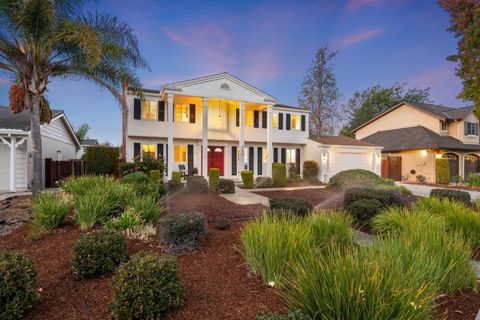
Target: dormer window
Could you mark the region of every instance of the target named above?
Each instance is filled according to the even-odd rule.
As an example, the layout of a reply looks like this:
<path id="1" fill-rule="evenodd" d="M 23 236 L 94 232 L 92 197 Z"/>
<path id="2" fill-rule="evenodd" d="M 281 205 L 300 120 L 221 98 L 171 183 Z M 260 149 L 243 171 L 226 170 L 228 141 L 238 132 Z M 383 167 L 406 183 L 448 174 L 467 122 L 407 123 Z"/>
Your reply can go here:
<path id="1" fill-rule="evenodd" d="M 444 132 L 448 132 L 448 125 L 446 121 L 440 121 L 441 123 L 441 131 Z"/>
<path id="2" fill-rule="evenodd" d="M 478 123 L 469 122 L 465 122 L 465 136 L 478 136 Z"/>

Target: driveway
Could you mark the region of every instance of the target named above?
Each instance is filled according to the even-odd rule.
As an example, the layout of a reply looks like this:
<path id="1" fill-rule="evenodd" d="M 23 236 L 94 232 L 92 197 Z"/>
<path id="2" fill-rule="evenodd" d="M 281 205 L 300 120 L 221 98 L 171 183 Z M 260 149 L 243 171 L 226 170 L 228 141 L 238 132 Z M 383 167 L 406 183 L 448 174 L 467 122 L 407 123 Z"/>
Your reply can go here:
<path id="1" fill-rule="evenodd" d="M 429 196 L 432 189 L 439 189 L 439 187 L 435 187 L 424 185 L 406 184 L 397 182 L 397 185 L 401 185 L 412 191 L 413 195 L 425 197 Z M 472 201 L 473 201 L 479 197 L 480 197 L 480 193 L 479 191 L 475 191 L 461 190 L 470 193 Z"/>

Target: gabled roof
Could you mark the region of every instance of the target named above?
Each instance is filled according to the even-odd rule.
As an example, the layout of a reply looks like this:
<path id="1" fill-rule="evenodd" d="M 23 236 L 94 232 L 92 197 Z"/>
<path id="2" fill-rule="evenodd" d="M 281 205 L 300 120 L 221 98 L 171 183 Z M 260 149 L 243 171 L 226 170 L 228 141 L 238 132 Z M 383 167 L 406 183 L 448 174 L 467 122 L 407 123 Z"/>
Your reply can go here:
<path id="1" fill-rule="evenodd" d="M 97 139 L 93 139 L 87 138 L 83 140 L 82 145 L 83 146 L 92 146 L 99 145 L 98 141 Z"/>
<path id="2" fill-rule="evenodd" d="M 362 141 L 375 144 L 384 147 L 383 152 L 390 152 L 410 150 L 433 149 L 465 150 L 467 151 L 480 150 L 480 144 L 466 144 L 461 141 L 449 136 L 442 136 L 422 126 L 404 128 L 383 131 L 379 131 L 361 140 Z"/>
<path id="3" fill-rule="evenodd" d="M 354 139 L 346 136 L 322 136 L 318 137 L 310 137 L 309 139 L 316 142 L 327 145 L 334 145 L 353 146 L 357 146 L 376 147 L 377 145 L 365 141 L 359 140 Z"/>
<path id="4" fill-rule="evenodd" d="M 439 105 L 404 101 L 396 105 L 379 114 L 370 120 L 361 125 L 353 130 L 354 132 L 363 127 L 371 123 L 385 115 L 404 105 L 407 105 L 429 114 L 439 119 L 444 121 L 449 120 L 459 120 L 463 119 L 467 116 L 473 111 L 474 107 L 470 106 L 459 108 L 455 108 Z"/>

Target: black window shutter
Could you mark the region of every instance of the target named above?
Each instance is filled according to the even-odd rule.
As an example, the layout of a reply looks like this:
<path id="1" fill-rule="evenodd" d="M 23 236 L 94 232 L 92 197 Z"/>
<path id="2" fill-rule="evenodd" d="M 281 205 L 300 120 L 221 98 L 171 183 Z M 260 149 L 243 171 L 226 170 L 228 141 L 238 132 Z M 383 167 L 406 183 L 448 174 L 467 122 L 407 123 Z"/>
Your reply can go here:
<path id="1" fill-rule="evenodd" d="M 260 177 L 262 175 L 263 171 L 263 152 L 262 147 L 258 147 L 257 150 L 257 173 Z"/>
<path id="2" fill-rule="evenodd" d="M 267 128 L 267 111 L 262 111 L 262 128 Z"/>
<path id="3" fill-rule="evenodd" d="M 138 98 L 134 98 L 134 119 L 140 120 L 141 118 L 141 100 Z"/>
<path id="4" fill-rule="evenodd" d="M 189 122 L 191 123 L 195 123 L 196 121 L 196 105 L 194 104 L 190 104 L 189 109 Z"/>
<path id="5" fill-rule="evenodd" d="M 286 148 L 281 148 L 281 163 L 286 164 Z"/>
<path id="6" fill-rule="evenodd" d="M 249 147 L 249 170 L 253 172 L 254 170 L 254 147 Z"/>
<path id="7" fill-rule="evenodd" d="M 134 143 L 134 157 L 140 157 L 141 144 L 139 143 Z"/>
<path id="8" fill-rule="evenodd" d="M 291 115 L 292 114 L 288 113 L 286 115 L 286 130 L 290 130 L 291 128 Z"/>
<path id="9" fill-rule="evenodd" d="M 236 176 L 237 174 L 237 148 L 236 146 L 232 146 L 231 149 L 231 158 L 232 162 L 231 167 L 232 171 L 231 174 L 232 176 Z"/>
<path id="10" fill-rule="evenodd" d="M 305 115 L 301 115 L 301 131 L 305 131 L 306 129 L 306 117 Z"/>
<path id="11" fill-rule="evenodd" d="M 254 128 L 258 128 L 259 126 L 259 112 L 258 110 L 254 110 Z"/>
<path id="12" fill-rule="evenodd" d="M 165 121 L 165 102 L 163 101 L 158 101 L 158 121 Z"/>
<path id="13" fill-rule="evenodd" d="M 274 163 L 278 163 L 278 148 L 274 148 L 273 157 L 273 161 Z"/>
<path id="14" fill-rule="evenodd" d="M 239 110 L 237 107 L 236 112 L 236 127 L 239 127 L 240 123 L 240 119 Z"/>
<path id="15" fill-rule="evenodd" d="M 161 157 L 162 155 L 163 157 L 163 144 L 157 144 L 157 158 Z"/>
<path id="16" fill-rule="evenodd" d="M 296 150 L 296 173 L 299 174 L 300 174 L 300 166 L 301 162 L 300 155 L 300 150 L 298 147 Z"/>
<path id="17" fill-rule="evenodd" d="M 187 159 L 188 163 L 187 164 L 188 170 L 188 174 L 193 174 L 194 164 L 194 146 L 190 144 L 187 147 Z"/>
<path id="18" fill-rule="evenodd" d="M 283 130 L 283 113 L 279 113 L 278 116 L 278 128 L 279 130 Z"/>

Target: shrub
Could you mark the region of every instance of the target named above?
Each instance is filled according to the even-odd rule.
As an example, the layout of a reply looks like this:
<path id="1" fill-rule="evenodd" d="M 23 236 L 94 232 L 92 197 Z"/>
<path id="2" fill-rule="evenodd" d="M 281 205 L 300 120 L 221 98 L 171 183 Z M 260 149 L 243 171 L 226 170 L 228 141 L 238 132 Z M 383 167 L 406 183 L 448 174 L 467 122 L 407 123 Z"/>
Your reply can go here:
<path id="1" fill-rule="evenodd" d="M 217 217 L 215 220 L 215 228 L 219 230 L 225 230 L 230 229 L 230 222 L 227 218 L 223 217 Z"/>
<path id="2" fill-rule="evenodd" d="M 150 170 L 149 175 L 151 180 L 155 182 L 159 182 L 161 178 L 161 171 L 159 170 Z"/>
<path id="3" fill-rule="evenodd" d="M 272 178 L 268 177 L 257 177 L 256 179 L 255 188 L 269 188 L 273 187 L 273 182 Z"/>
<path id="4" fill-rule="evenodd" d="M 116 166 L 116 162 L 120 155 L 119 148 L 115 147 L 103 146 L 90 146 L 86 148 L 85 156 L 87 172 L 89 174 L 113 174 Z"/>
<path id="5" fill-rule="evenodd" d="M 0 251 L 0 319 L 20 319 L 24 317 L 26 313 L 30 310 L 38 298 L 36 278 L 37 273 L 28 257 L 20 253 L 5 251 Z"/>
<path id="6" fill-rule="evenodd" d="M 254 187 L 253 178 L 253 171 L 241 171 L 241 176 L 244 188 L 249 189 L 253 188 Z"/>
<path id="7" fill-rule="evenodd" d="M 290 163 L 288 166 L 288 177 L 292 180 L 296 180 L 300 179 L 299 173 L 299 168 L 297 168 L 297 164 L 295 163 Z"/>
<path id="8" fill-rule="evenodd" d="M 61 182 L 61 190 L 65 192 L 73 195 L 74 197 L 83 195 L 87 193 L 92 190 L 105 189 L 110 189 L 116 187 L 117 181 L 113 177 L 102 175 L 95 176 L 91 175 L 84 176 L 78 177 L 73 176 L 69 177 Z"/>
<path id="9" fill-rule="evenodd" d="M 160 179 L 162 178 L 165 171 L 165 165 L 163 157 L 152 157 L 146 153 L 142 158 L 138 157 L 132 160 L 134 162 L 125 162 L 120 165 L 121 176 L 126 175 L 130 173 L 140 171 L 149 174 L 153 170 L 160 170 Z"/>
<path id="10" fill-rule="evenodd" d="M 446 198 L 452 200 L 461 202 L 468 205 L 471 204 L 471 198 L 470 193 L 469 193 L 465 191 L 450 189 L 432 189 L 430 195 L 431 197 Z"/>
<path id="11" fill-rule="evenodd" d="M 312 318 L 303 314 L 301 311 L 297 310 L 286 315 L 278 314 L 268 314 L 261 312 L 256 315 L 256 320 L 312 320 Z"/>
<path id="12" fill-rule="evenodd" d="M 435 169 L 436 183 L 443 184 L 449 184 L 450 182 L 450 169 L 448 159 L 444 158 L 436 158 L 435 161 Z"/>
<path id="13" fill-rule="evenodd" d="M 95 232 L 83 233 L 75 245 L 72 263 L 72 268 L 73 274 L 76 279 L 87 278 L 108 274 L 114 271 L 118 265 L 128 259 L 128 252 L 126 240 L 121 234 L 112 230 L 105 230 Z"/>
<path id="14" fill-rule="evenodd" d="M 319 163 L 313 160 L 308 160 L 303 162 L 303 178 L 305 179 L 314 180 L 318 179 L 319 169 Z"/>
<path id="15" fill-rule="evenodd" d="M 142 224 L 142 221 L 138 214 L 131 208 L 129 208 L 123 212 L 119 217 L 111 219 L 106 222 L 106 227 L 110 229 L 123 230 L 131 229 L 136 227 Z"/>
<path id="16" fill-rule="evenodd" d="M 204 193 L 209 191 L 209 188 L 207 180 L 201 176 L 191 176 L 187 178 L 186 188 L 187 187 L 188 192 Z"/>
<path id="17" fill-rule="evenodd" d="M 119 267 L 112 280 L 113 292 L 113 299 L 110 307 L 114 319 L 159 319 L 168 311 L 180 306 L 183 298 L 183 290 L 179 278 L 177 264 L 175 258 L 167 256 L 158 256 L 147 253 L 140 253 L 133 256 L 131 260 L 123 264 Z"/>
<path id="18" fill-rule="evenodd" d="M 380 214 L 375 216 L 371 221 L 371 224 L 374 230 L 380 234 L 386 235 L 389 234 L 393 234 L 397 235 L 415 228 L 427 227 L 432 224 L 437 226 L 445 223 L 443 218 L 437 214 L 429 210 L 421 209 L 417 209 L 411 211 L 405 208 L 396 207 L 392 207 L 387 209 Z M 445 226 L 441 227 L 445 230 Z"/>
<path id="19" fill-rule="evenodd" d="M 203 214 L 196 212 L 190 212 L 192 213 L 175 214 L 169 215 L 160 220 L 158 229 L 160 243 L 163 245 L 168 252 L 180 254 L 193 251 L 199 248 L 208 231 L 206 218 Z"/>
<path id="20" fill-rule="evenodd" d="M 181 182 L 182 175 L 181 172 L 177 171 L 172 171 L 172 179 L 170 179 L 178 183 L 182 183 Z"/>
<path id="21" fill-rule="evenodd" d="M 273 163 L 272 166 L 272 178 L 273 186 L 278 187 L 283 187 L 287 185 L 286 167 L 285 164 L 279 163 Z"/>
<path id="22" fill-rule="evenodd" d="M 178 180 L 169 180 L 166 185 L 165 188 L 168 193 L 172 193 L 180 190 L 183 189 L 183 185 L 182 183 L 177 181 Z"/>
<path id="23" fill-rule="evenodd" d="M 62 224 L 65 217 L 71 209 L 71 205 L 70 202 L 60 195 L 54 193 L 50 191 L 45 191 L 40 193 L 32 200 L 32 204 L 31 208 L 34 214 L 34 218 L 32 222 L 33 226 L 37 227 L 44 230 L 50 230 Z"/>
<path id="24" fill-rule="evenodd" d="M 313 206 L 309 203 L 303 200 L 298 199 L 282 198 L 277 199 L 269 199 L 270 210 L 284 210 L 290 212 L 295 215 L 302 216 L 306 216 L 309 212 L 313 211 Z"/>
<path id="25" fill-rule="evenodd" d="M 467 178 L 467 182 L 469 186 L 476 187 L 480 187 L 480 175 L 478 174 L 469 174 Z"/>
<path id="26" fill-rule="evenodd" d="M 352 215 L 357 223 L 364 225 L 368 225 L 371 219 L 381 212 L 384 206 L 379 200 L 372 198 L 364 198 L 351 202 L 346 208 Z"/>
<path id="27" fill-rule="evenodd" d="M 372 172 L 368 170 L 360 169 L 352 169 L 339 172 L 330 178 L 328 184 L 331 187 L 337 187 L 346 190 L 352 188 L 377 188 L 381 186 L 396 186 L 393 180 L 383 178 Z"/>
<path id="28" fill-rule="evenodd" d="M 134 172 L 123 176 L 120 180 L 121 183 L 126 184 L 126 183 L 131 184 L 135 184 L 133 185 L 140 184 L 150 183 L 152 182 L 150 178 L 146 173 L 142 172 Z"/>
<path id="29" fill-rule="evenodd" d="M 157 200 L 153 197 L 143 196 L 137 197 L 132 198 L 129 205 L 138 216 L 142 222 L 149 223 L 156 223 L 160 217 L 161 211 L 160 209 L 165 209 L 158 206 Z"/>
<path id="30" fill-rule="evenodd" d="M 352 202 L 363 199 L 375 199 L 379 201 L 382 205 L 386 207 L 391 206 L 404 206 L 405 203 L 401 197 L 399 192 L 395 189 L 383 188 L 378 189 L 360 188 L 353 188 L 345 190 L 344 200 L 344 204 L 347 208 Z"/>
<path id="31" fill-rule="evenodd" d="M 420 184 L 424 184 L 426 182 L 427 178 L 425 176 L 421 175 L 416 175 L 416 182 Z"/>
<path id="32" fill-rule="evenodd" d="M 164 186 L 157 182 L 150 181 L 146 183 L 132 184 L 131 185 L 136 196 L 143 197 L 151 197 L 157 200 L 161 196 L 160 189 Z"/>
<path id="33" fill-rule="evenodd" d="M 209 180 L 208 182 L 210 190 L 216 191 L 218 187 L 220 176 L 220 170 L 217 168 L 210 168 L 209 171 Z"/>
<path id="34" fill-rule="evenodd" d="M 222 194 L 230 194 L 235 193 L 235 183 L 233 180 L 229 179 L 220 178 L 219 181 L 218 188 L 218 192 Z"/>
<path id="35" fill-rule="evenodd" d="M 103 221 L 108 217 L 119 211 L 119 200 L 116 194 L 111 192 L 104 192 L 107 190 L 91 190 L 87 194 L 74 198 L 74 205 L 76 210 L 74 215 L 75 221 L 79 224 L 82 229 L 90 228 Z"/>

